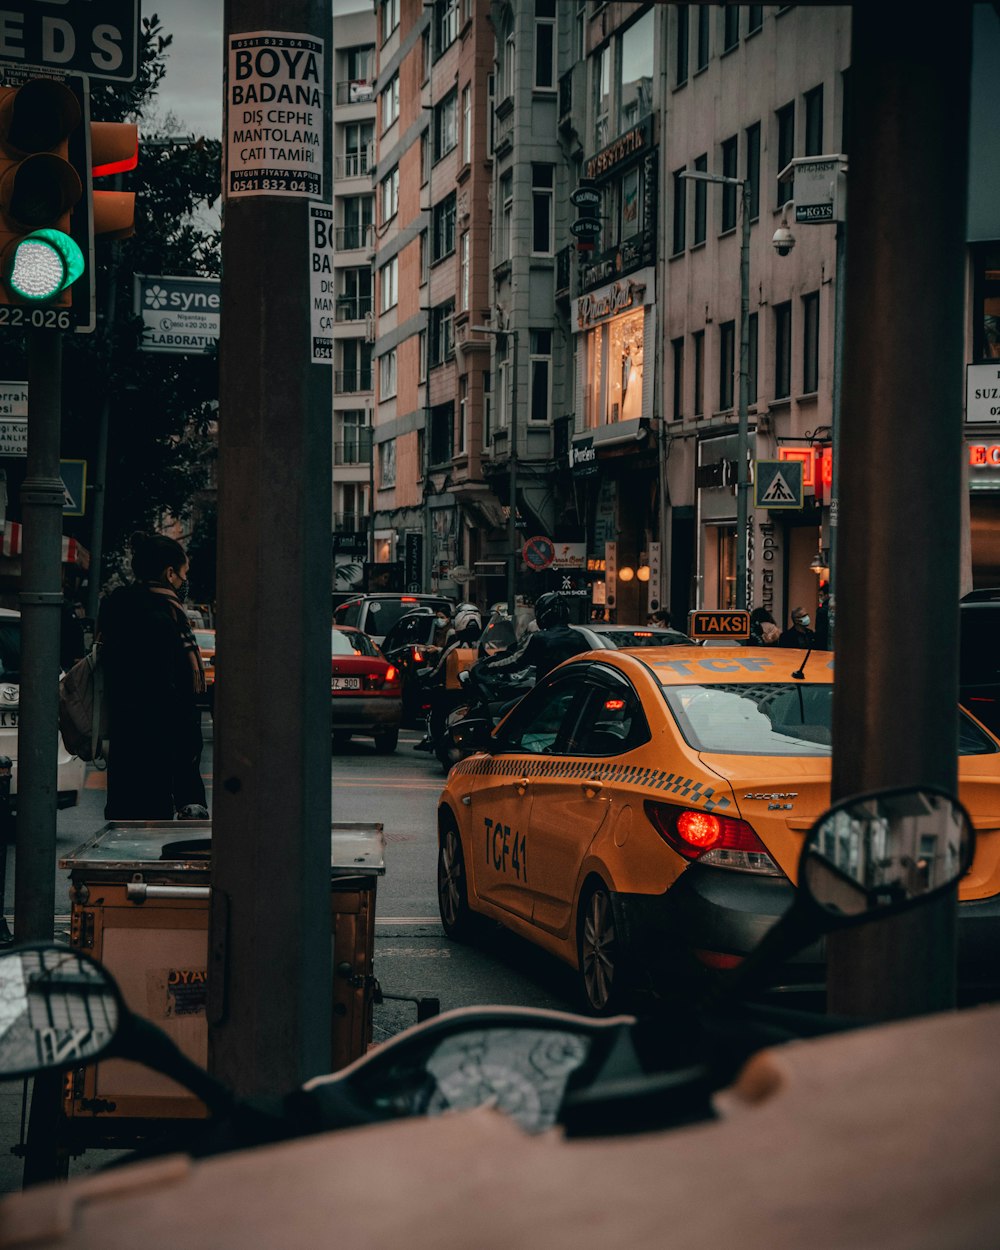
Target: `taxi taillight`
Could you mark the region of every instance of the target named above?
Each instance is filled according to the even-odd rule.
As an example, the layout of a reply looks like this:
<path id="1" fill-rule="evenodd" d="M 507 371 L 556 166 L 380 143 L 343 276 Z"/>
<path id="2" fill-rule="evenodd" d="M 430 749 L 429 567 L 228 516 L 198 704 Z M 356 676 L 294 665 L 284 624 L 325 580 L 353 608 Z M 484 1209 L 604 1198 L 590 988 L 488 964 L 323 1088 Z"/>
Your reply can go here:
<path id="1" fill-rule="evenodd" d="M 742 820 L 696 809 L 689 809 L 648 800 L 644 804 L 646 815 L 656 831 L 670 847 L 686 859 L 708 865 L 767 875 L 782 875 L 781 871 L 750 824 Z"/>

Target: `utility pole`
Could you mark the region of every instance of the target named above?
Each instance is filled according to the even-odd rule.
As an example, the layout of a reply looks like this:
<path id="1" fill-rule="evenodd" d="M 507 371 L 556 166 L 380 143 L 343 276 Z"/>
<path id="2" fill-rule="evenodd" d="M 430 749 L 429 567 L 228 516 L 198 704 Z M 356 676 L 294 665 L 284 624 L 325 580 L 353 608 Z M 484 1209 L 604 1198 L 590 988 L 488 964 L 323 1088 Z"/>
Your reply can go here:
<path id="1" fill-rule="evenodd" d="M 328 0 L 227 0 L 224 21 L 225 96 L 221 322 L 218 589 L 219 680 L 217 684 L 209 970 L 209 1059 L 212 1070 L 240 1095 L 282 1093 L 330 1067 L 331 1029 L 330 773 L 329 754 L 331 435 L 329 366 L 313 362 L 311 337 L 309 202 L 330 200 L 331 12 Z M 263 125 L 254 115 L 283 94 L 291 102 L 270 111 L 294 109 L 307 140 L 282 140 L 280 117 L 264 123 L 269 136 L 251 144 L 244 136 Z"/>

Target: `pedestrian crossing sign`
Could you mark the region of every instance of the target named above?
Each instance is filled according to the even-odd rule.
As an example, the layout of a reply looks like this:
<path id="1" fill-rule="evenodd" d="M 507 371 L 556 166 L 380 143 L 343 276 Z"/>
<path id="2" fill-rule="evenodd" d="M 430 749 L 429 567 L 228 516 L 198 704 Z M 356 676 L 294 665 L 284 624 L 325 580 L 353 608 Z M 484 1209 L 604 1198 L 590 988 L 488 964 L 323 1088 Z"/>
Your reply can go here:
<path id="1" fill-rule="evenodd" d="M 803 465 L 801 461 L 755 460 L 754 465 L 754 507 L 769 510 L 785 510 L 802 509 L 804 504 L 803 475 Z"/>

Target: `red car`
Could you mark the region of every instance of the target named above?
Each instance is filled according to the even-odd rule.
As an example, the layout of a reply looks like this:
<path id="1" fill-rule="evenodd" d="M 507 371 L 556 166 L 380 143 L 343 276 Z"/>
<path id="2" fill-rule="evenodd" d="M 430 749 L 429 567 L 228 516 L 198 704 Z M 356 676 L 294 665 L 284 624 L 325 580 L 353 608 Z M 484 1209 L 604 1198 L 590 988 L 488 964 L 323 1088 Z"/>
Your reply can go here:
<path id="1" fill-rule="evenodd" d="M 331 631 L 331 700 L 333 745 L 342 746 L 355 734 L 373 737 L 377 753 L 390 753 L 396 750 L 402 715 L 402 692 L 399 670 L 387 661 L 370 637 L 357 628 L 334 626 Z"/>

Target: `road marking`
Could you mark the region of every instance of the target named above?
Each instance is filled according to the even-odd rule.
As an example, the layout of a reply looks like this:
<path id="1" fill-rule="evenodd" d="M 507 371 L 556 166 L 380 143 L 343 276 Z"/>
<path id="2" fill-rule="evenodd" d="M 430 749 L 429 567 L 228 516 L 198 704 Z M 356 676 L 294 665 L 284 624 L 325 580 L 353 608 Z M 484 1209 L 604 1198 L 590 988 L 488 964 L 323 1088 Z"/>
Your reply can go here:
<path id="1" fill-rule="evenodd" d="M 439 927 L 441 923 L 439 917 L 376 917 L 376 927 L 381 926 L 403 927 L 409 925 L 420 927 L 426 927 L 430 926 Z"/>

